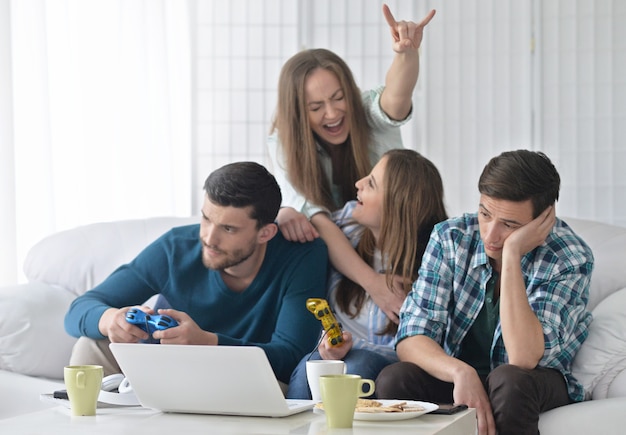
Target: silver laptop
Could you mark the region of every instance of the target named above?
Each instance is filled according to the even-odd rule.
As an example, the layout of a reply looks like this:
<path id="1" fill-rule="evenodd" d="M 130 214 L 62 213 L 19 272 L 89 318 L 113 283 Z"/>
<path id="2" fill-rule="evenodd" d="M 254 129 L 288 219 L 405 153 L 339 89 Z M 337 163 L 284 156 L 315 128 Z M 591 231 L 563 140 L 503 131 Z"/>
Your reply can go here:
<path id="1" fill-rule="evenodd" d="M 277 417 L 287 416 L 313 408 L 315 402 L 311 400 L 297 400 L 285 399 L 265 353 L 260 347 L 246 346 L 205 346 L 123 343 L 111 343 L 110 348 L 142 406 L 168 412 Z"/>

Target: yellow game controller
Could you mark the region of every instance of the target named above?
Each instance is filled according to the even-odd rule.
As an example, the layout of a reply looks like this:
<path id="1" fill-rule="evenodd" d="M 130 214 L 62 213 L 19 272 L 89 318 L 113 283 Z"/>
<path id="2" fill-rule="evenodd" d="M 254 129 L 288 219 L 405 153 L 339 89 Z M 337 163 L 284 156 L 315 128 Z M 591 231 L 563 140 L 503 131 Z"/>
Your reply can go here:
<path id="1" fill-rule="evenodd" d="M 307 309 L 315 315 L 317 319 L 321 321 L 323 329 L 325 330 L 325 334 L 328 336 L 328 340 L 332 347 L 341 345 L 343 341 L 341 325 L 336 319 L 326 300 L 319 298 L 309 298 L 306 303 Z"/>

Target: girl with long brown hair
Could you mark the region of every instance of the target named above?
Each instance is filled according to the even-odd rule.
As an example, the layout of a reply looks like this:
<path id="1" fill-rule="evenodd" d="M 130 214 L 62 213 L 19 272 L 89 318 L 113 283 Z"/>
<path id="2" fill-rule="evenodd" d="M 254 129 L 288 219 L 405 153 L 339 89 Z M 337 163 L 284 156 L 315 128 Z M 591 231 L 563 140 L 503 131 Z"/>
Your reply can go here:
<path id="1" fill-rule="evenodd" d="M 435 224 L 447 218 L 443 197 L 443 185 L 439 172 L 433 163 L 415 151 L 406 149 L 397 149 L 386 152 L 369 175 L 356 182 L 358 200 L 348 202 L 343 208 L 332 214 L 333 221 L 353 245 L 356 252 L 368 265 L 384 275 L 390 284 L 395 276 L 401 277 L 402 287 L 396 290 L 405 297 L 417 276 L 422 256 L 428 242 L 430 233 Z M 381 369 L 398 360 L 393 347 L 393 342 L 397 325 L 387 317 L 363 288 L 334 269 L 329 278 L 329 302 L 344 330 L 342 345 L 334 347 L 322 339 L 317 350 L 303 359 L 292 375 L 289 386 L 288 398 L 309 398 L 309 391 L 306 376 L 306 359 L 343 359 L 347 366 L 347 372 L 360 375 L 364 378 L 375 379 Z M 331 242 L 328 246 L 331 259 L 340 246 Z"/>

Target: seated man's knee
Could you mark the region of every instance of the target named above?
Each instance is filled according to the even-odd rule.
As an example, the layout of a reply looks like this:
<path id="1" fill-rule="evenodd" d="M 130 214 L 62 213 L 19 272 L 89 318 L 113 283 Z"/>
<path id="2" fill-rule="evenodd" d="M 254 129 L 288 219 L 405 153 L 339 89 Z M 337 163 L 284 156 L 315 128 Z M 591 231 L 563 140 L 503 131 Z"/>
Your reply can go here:
<path id="1" fill-rule="evenodd" d="M 532 384 L 530 371 L 521 367 L 509 364 L 505 364 L 497 367 L 487 376 L 488 396 L 497 395 L 502 399 L 510 397 L 519 397 L 520 392 L 527 390 Z"/>
<path id="2" fill-rule="evenodd" d="M 69 363 L 71 365 L 103 365 L 104 376 L 117 373 L 121 373 L 121 370 L 109 348 L 110 341 L 108 339 L 96 340 L 86 337 L 80 337 L 75 344 L 73 348 Z"/>
<path id="3" fill-rule="evenodd" d="M 533 379 L 531 370 L 508 364 L 496 368 L 487 376 L 487 389 L 497 427 L 499 433 L 517 433 L 522 434 L 531 433 L 536 434 L 540 409 L 538 402 L 538 393 L 537 386 Z"/>
<path id="4" fill-rule="evenodd" d="M 524 369 L 514 365 L 506 364 L 498 367 L 491 372 L 487 378 L 487 390 L 493 411 L 496 418 L 496 422 L 508 422 L 515 421 L 519 415 L 523 415 L 534 410 L 536 394 L 535 387 L 530 370 Z"/>
<path id="5" fill-rule="evenodd" d="M 420 385 L 416 379 L 423 370 L 413 363 L 407 362 L 398 362 L 387 366 L 382 369 L 377 378 L 375 383 L 376 387 L 376 394 L 378 398 L 385 399 L 407 399 L 412 398 L 412 393 L 411 388 L 406 387 L 411 386 Z"/>

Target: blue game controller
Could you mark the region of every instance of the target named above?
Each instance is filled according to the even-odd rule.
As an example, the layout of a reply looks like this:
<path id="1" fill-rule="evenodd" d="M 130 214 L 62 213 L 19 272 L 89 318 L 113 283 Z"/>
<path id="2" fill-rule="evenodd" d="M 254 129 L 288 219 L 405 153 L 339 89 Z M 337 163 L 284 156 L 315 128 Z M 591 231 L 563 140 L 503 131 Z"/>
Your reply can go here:
<path id="1" fill-rule="evenodd" d="M 169 316 L 165 315 L 155 315 L 147 314 L 137 308 L 131 308 L 126 315 L 127 322 L 137 326 L 152 336 L 153 332 L 160 330 L 164 330 L 173 327 L 178 326 L 178 322 Z"/>

